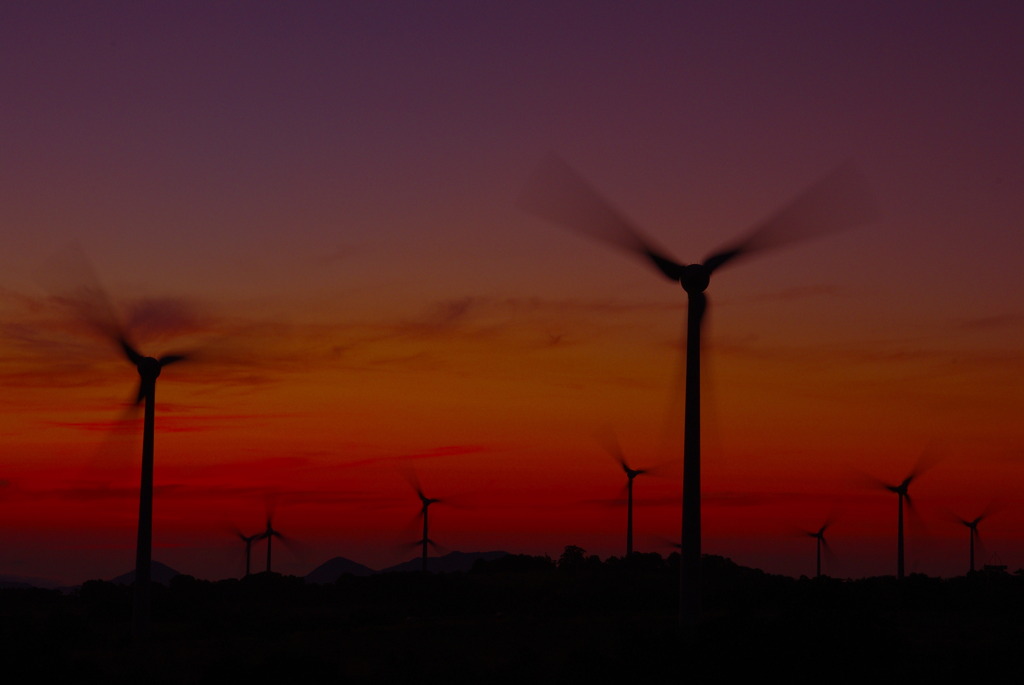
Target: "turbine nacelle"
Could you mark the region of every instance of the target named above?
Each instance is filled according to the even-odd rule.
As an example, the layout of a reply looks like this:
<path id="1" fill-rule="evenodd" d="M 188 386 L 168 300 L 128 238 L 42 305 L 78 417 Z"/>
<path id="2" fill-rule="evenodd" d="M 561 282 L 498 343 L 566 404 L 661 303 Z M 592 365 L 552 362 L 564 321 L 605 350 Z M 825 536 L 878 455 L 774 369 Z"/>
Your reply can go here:
<path id="1" fill-rule="evenodd" d="M 624 463 L 622 465 L 623 469 L 627 476 L 630 481 L 634 480 L 638 475 L 642 475 L 646 473 L 646 471 L 641 469 L 633 469 Z"/>
<path id="2" fill-rule="evenodd" d="M 704 292 L 709 286 L 711 271 L 705 264 L 691 264 L 683 267 L 681 271 L 680 279 L 680 283 L 685 291 L 689 294 L 696 294 Z"/>
<path id="3" fill-rule="evenodd" d="M 142 357 L 136 365 L 140 377 L 145 381 L 154 381 L 160 374 L 162 367 L 160 360 L 152 357 Z"/>
<path id="4" fill-rule="evenodd" d="M 136 403 L 142 402 L 152 391 L 155 387 L 155 381 L 159 376 L 163 367 L 169 364 L 184 360 L 189 357 L 184 354 L 176 354 L 166 355 L 158 359 L 140 354 L 127 340 L 124 336 L 118 336 L 117 341 L 129 362 L 135 366 L 140 378 L 140 384 L 136 399 Z"/>
<path id="5" fill-rule="evenodd" d="M 830 524 L 825 524 L 816 532 L 807 532 L 808 536 L 819 540 L 824 541 L 825 537 L 825 532 Z"/>
<path id="6" fill-rule="evenodd" d="M 899 485 L 885 485 L 886 489 L 901 496 L 909 499 L 909 493 L 908 495 L 909 486 L 917 474 L 906 477 Z"/>

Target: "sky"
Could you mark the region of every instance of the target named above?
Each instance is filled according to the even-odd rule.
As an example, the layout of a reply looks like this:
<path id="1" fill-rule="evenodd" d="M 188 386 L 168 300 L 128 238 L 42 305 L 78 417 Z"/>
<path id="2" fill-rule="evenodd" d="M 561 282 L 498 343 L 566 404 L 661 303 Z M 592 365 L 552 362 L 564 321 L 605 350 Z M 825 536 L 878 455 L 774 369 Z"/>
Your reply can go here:
<path id="1" fill-rule="evenodd" d="M 0 575 L 67 583 L 117 575 L 133 567 L 142 426 L 131 406 L 138 375 L 73 296 L 87 288 L 146 355 L 190 352 L 191 360 L 166 367 L 157 384 L 154 558 L 188 574 L 214 579 L 241 575 L 245 550 L 236 532 L 259 532 L 269 511 L 293 545 L 275 554 L 274 569 L 298 575 L 339 554 L 379 569 L 415 556 L 418 502 L 413 481 L 434 499 L 430 536 L 443 550 L 503 550 L 556 557 L 571 543 L 603 557 L 623 554 L 625 477 L 606 447 L 613 433 L 632 467 L 657 467 L 636 481 L 636 547 L 668 555 L 680 535 L 681 445 L 680 363 L 686 297 L 639 258 L 526 214 L 516 200 L 546 153 L 556 151 L 656 242 L 681 261 L 699 261 L 753 226 L 838 164 L 853 159 L 871 186 L 881 218 L 868 225 L 759 254 L 715 273 L 704 340 L 703 551 L 777 573 L 812 574 L 815 542 L 805 534 L 832 520 L 826 572 L 847 578 L 894 573 L 896 496 L 880 487 L 927 465 L 910 490 L 916 513 L 908 524 L 908 571 L 954 576 L 967 568 L 967 530 L 956 521 L 983 513 L 981 562 L 1024 567 L 1024 268 L 1024 135 L 1022 6 L 1014 2 L 549 2 L 443 2 L 4 2 L 0 9 L 0 521 Z"/>

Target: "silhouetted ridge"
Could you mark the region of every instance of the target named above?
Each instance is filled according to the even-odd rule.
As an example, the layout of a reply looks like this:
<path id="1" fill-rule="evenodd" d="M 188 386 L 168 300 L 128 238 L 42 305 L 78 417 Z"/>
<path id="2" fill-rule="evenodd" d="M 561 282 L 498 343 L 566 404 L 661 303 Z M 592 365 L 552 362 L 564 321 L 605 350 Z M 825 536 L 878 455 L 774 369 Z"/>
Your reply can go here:
<path id="1" fill-rule="evenodd" d="M 168 585 L 173 578 L 182 574 L 181 573 L 155 560 L 151 562 L 151 581 L 165 585 Z M 116 577 L 110 580 L 111 583 L 123 585 L 129 585 L 133 583 L 135 578 L 135 571 L 133 570 Z"/>
<path id="2" fill-rule="evenodd" d="M 304 578 L 307 583 L 326 584 L 334 583 L 342 576 L 347 574 L 361 577 L 375 573 L 372 569 L 364 565 L 346 558 L 338 556 L 325 562 L 309 573 Z"/>
<path id="3" fill-rule="evenodd" d="M 430 558 L 430 572 L 467 572 L 471 570 L 478 559 L 489 561 L 509 555 L 504 551 L 474 552 L 468 553 L 454 551 L 445 555 Z M 422 566 L 421 559 L 418 558 L 390 567 L 381 570 L 380 573 L 421 571 Z"/>

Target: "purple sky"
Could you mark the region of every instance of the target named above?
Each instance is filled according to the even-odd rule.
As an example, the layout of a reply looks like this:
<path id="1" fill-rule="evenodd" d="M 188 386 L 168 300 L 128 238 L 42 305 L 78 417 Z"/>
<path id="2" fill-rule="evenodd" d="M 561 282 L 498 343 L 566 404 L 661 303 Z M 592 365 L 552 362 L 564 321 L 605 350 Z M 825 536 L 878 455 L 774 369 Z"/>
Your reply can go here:
<path id="1" fill-rule="evenodd" d="M 828 478 L 857 467 L 895 478 L 930 440 L 969 446 L 982 438 L 985 479 L 1007 485 L 1003 500 L 1015 498 L 1024 433 L 1019 425 L 1024 341 L 1023 231 L 1024 6 L 1015 2 L 638 2 L 243 2 L 4 2 L 0 15 L 0 312 L 8 333 L 0 342 L 0 373 L 10 390 L 0 402 L 8 418 L 0 434 L 0 465 L 17 483 L 41 444 L 61 439 L 24 426 L 46 426 L 48 405 L 81 406 L 53 392 L 54 378 L 25 382 L 30 367 L 17 336 L 37 325 L 51 255 L 77 241 L 121 306 L 144 297 L 177 297 L 217 309 L 231 326 L 252 326 L 261 346 L 282 326 L 277 370 L 258 369 L 291 390 L 251 391 L 241 412 L 302 416 L 266 435 L 311 435 L 303 454 L 345 450 L 343 426 L 312 436 L 316 402 L 351 410 L 389 406 L 403 418 L 402 438 L 371 440 L 369 418 L 356 438 L 361 457 L 450 445 L 514 443 L 500 417 L 527 418 L 534 392 L 500 352 L 521 342 L 501 326 L 525 320 L 539 336 L 574 344 L 579 354 L 529 362 L 548 383 L 581 391 L 596 407 L 569 400 L 565 428 L 587 450 L 585 426 L 621 412 L 624 435 L 646 436 L 645 410 L 665 401 L 664 387 L 619 409 L 590 380 L 604 368 L 641 381 L 679 330 L 681 295 L 659 284 L 643 265 L 520 212 L 514 198 L 546 150 L 558 150 L 674 255 L 693 262 L 744 230 L 843 159 L 855 158 L 874 187 L 884 218 L 863 230 L 826 238 L 732 269 L 715 284 L 714 334 L 723 478 L 810 472 L 813 454 L 835 451 L 854 434 L 868 454 L 832 453 Z M 792 432 L 809 436 L 821 421 L 802 413 L 817 407 L 850 420 L 795 443 L 780 435 L 732 437 L 731 421 L 768 430 L 778 424 L 775 406 L 799 413 Z M 415 412 L 448 392 L 471 398 L 480 415 L 443 424 Z M 550 397 L 530 420 L 542 452 L 565 451 Z M 435 393 L 401 397 L 373 373 L 399 362 Z M 776 445 L 785 454 L 745 461 L 756 444 Z M 37 573 L 31 550 L 14 550 L 22 574 Z M 787 396 L 779 380 L 788 374 L 804 383 Z M 584 546 L 604 554 L 615 550 L 593 535 Z M 649 344 L 635 370 L 628 349 Z M 185 395 L 171 397 L 182 407 L 203 404 Z M 364 544 L 364 558 L 387 559 Z"/>

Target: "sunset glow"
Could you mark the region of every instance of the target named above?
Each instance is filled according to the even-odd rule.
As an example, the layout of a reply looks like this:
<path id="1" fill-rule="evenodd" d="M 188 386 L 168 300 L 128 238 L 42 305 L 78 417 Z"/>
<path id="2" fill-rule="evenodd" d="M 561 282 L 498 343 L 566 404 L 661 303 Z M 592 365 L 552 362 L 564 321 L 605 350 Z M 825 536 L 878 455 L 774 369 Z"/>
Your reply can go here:
<path id="1" fill-rule="evenodd" d="M 234 532 L 258 533 L 272 507 L 275 526 L 295 542 L 274 570 L 302 575 L 335 555 L 380 568 L 415 557 L 417 499 L 408 474 L 443 503 L 431 508 L 431 537 L 447 550 L 501 550 L 556 556 L 571 543 L 603 557 L 624 553 L 624 476 L 597 436 L 612 429 L 633 466 L 659 468 L 636 479 L 636 548 L 668 555 L 680 536 L 683 292 L 636 258 L 522 212 L 515 199 L 546 152 L 557 149 L 643 231 L 683 262 L 695 262 L 736 238 L 834 166 L 852 157 L 870 182 L 883 216 L 868 226 L 769 251 L 721 270 L 710 287 L 704 363 L 704 550 L 770 572 L 811 575 L 815 542 L 804 534 L 834 517 L 828 574 L 845 577 L 894 574 L 896 498 L 876 483 L 903 480 L 923 455 L 933 463 L 911 490 L 917 513 L 908 524 L 908 571 L 948 576 L 965 572 L 968 532 L 954 520 L 995 508 L 981 526 L 981 562 L 1024 567 L 1024 231 L 1024 113 L 1022 11 L 1016 4 L 652 3 L 252 3 L 184 4 L 6 3 L 0 10 L 0 89 L 5 94 L 0 215 L 0 575 L 68 583 L 121 574 L 133 566 L 142 421 L 131 405 L 139 377 L 115 347 L 60 297 L 86 283 L 89 264 L 135 343 L 148 356 L 196 349 L 195 359 L 165 368 L 157 384 L 154 558 L 184 573 L 212 579 L 241 575 L 245 551 Z"/>

